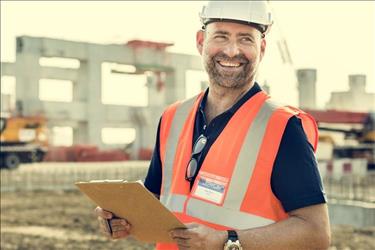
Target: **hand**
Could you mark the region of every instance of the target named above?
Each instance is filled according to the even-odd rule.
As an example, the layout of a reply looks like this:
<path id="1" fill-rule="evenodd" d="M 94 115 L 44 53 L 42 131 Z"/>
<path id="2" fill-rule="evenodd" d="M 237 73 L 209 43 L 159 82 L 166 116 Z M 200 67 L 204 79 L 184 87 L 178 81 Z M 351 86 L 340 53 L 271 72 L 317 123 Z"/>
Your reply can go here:
<path id="1" fill-rule="evenodd" d="M 108 237 L 112 239 L 119 239 L 127 237 L 130 233 L 131 226 L 125 219 L 119 218 L 114 217 L 114 216 L 111 212 L 103 210 L 100 206 L 95 208 L 95 213 L 98 217 L 97 216 L 99 223 L 101 232 Z M 107 222 L 109 222 L 112 230 L 112 234 L 108 226 Z"/>
<path id="2" fill-rule="evenodd" d="M 220 231 L 195 223 L 186 223 L 187 229 L 175 229 L 170 232 L 171 236 L 176 242 L 180 250 L 189 249 L 197 249 L 206 250 L 223 249 L 227 236 L 227 231 Z"/>

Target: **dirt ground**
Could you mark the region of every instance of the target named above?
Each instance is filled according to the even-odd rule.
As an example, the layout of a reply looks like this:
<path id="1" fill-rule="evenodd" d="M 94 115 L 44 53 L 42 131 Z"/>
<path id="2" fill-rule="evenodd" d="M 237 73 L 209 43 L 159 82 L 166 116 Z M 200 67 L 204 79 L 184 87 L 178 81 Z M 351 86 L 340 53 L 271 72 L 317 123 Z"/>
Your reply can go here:
<path id="1" fill-rule="evenodd" d="M 110 249 L 114 250 L 125 249 L 153 249 L 153 245 L 138 243 L 133 239 L 113 241 L 104 237 L 99 233 L 96 219 L 93 213 L 94 205 L 85 197 L 77 191 L 61 192 L 41 191 L 39 192 L 28 192 L 6 193 L 1 193 L 1 249 L 5 250 L 16 249 L 22 250 L 31 249 L 94 249 L 99 250 Z M 375 249 L 375 227 L 369 228 L 356 229 L 349 226 L 333 226 L 332 245 L 331 250 L 348 250 L 352 249 L 365 250 Z"/>

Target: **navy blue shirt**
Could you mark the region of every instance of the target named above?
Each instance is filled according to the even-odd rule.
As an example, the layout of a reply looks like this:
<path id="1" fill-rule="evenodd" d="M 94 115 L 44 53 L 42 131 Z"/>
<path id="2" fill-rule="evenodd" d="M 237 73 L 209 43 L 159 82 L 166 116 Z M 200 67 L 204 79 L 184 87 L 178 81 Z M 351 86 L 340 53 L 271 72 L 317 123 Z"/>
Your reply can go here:
<path id="1" fill-rule="evenodd" d="M 271 187 L 274 194 L 280 201 L 285 211 L 288 212 L 300 208 L 326 202 L 321 180 L 318 170 L 316 159 L 314 155 L 313 148 L 309 142 L 303 130 L 300 119 L 294 116 L 290 118 L 285 129 L 275 161 L 271 177 Z M 207 125 L 204 110 L 209 89 L 208 88 L 201 102 L 195 118 L 193 138 L 193 144 L 202 133 L 207 137 L 207 144 L 197 158 L 199 169 L 210 148 L 235 112 L 248 100 L 255 94 L 262 90 L 256 82 L 253 87 L 238 101 L 229 109 L 216 117 Z M 160 195 L 161 184 L 162 176 L 159 143 L 160 119 L 159 124 L 155 148 L 148 172 L 145 181 L 145 186 L 153 193 Z M 191 183 L 191 188 L 194 182 L 195 178 Z"/>

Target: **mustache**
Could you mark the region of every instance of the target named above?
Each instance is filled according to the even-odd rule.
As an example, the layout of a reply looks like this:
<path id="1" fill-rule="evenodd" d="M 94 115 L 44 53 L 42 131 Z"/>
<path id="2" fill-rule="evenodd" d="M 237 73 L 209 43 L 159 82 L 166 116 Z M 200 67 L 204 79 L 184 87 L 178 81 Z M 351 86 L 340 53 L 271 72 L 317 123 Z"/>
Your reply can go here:
<path id="1" fill-rule="evenodd" d="M 233 57 L 230 57 L 225 54 L 226 53 L 220 52 L 218 53 L 212 57 L 212 60 L 215 61 L 225 60 L 226 61 L 234 61 L 245 64 L 248 63 L 249 63 L 249 61 L 245 56 L 244 54 L 239 54 Z"/>

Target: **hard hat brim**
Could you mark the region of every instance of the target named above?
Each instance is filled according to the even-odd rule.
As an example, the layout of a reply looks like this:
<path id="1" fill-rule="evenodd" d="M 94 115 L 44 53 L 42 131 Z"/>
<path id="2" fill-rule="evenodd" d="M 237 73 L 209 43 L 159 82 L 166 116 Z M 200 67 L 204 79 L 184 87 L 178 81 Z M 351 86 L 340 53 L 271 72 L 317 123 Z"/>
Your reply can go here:
<path id="1" fill-rule="evenodd" d="M 206 28 L 204 27 L 211 23 L 216 22 L 229 22 L 241 24 L 245 25 L 250 26 L 260 31 L 263 35 L 267 32 L 268 26 L 250 22 L 238 20 L 229 19 L 221 18 L 208 18 L 204 21 L 202 29 L 203 28 L 204 29 Z"/>

